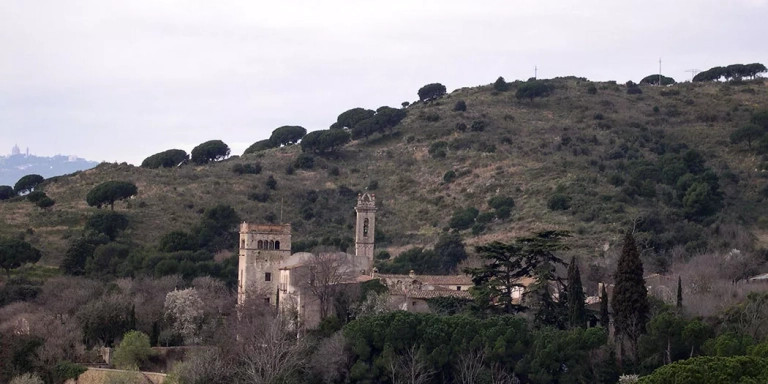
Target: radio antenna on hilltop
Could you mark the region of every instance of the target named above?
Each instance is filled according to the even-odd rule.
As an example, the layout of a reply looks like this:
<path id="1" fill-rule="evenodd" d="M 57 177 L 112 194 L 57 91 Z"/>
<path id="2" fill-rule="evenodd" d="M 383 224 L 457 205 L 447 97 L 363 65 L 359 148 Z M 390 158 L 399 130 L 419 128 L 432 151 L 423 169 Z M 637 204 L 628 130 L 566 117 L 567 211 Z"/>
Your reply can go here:
<path id="1" fill-rule="evenodd" d="M 534 69 L 534 79 L 537 79 L 537 66 L 535 66 Z"/>
<path id="2" fill-rule="evenodd" d="M 660 57 L 659 60 L 659 68 L 658 85 L 661 86 L 662 84 L 662 71 L 661 67 L 662 61 Z"/>
<path id="3" fill-rule="evenodd" d="M 689 69 L 684 72 L 688 72 L 691 73 L 691 82 L 693 82 L 693 78 L 696 77 L 694 76 L 702 71 L 698 69 Z"/>

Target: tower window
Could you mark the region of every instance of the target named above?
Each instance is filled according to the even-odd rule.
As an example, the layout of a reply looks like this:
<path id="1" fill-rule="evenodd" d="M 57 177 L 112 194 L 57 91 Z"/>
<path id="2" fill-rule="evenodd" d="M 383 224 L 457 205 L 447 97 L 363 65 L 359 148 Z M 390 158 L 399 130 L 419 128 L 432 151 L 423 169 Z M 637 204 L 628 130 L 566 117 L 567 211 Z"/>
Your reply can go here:
<path id="1" fill-rule="evenodd" d="M 270 250 L 275 249 L 275 245 L 274 241 L 270 241 L 269 244 L 269 248 Z"/>
<path id="2" fill-rule="evenodd" d="M 457 286 L 456 289 L 457 291 L 461 291 L 461 286 Z"/>
<path id="3" fill-rule="evenodd" d="M 271 282 L 271 274 L 270 272 L 266 272 L 265 275 L 265 281 L 269 282 L 270 280 Z"/>
<path id="4" fill-rule="evenodd" d="M 368 236 L 369 228 L 369 219 L 367 218 L 365 218 L 363 222 L 363 236 L 367 237 Z"/>
<path id="5" fill-rule="evenodd" d="M 257 243 L 257 249 L 263 249 L 263 241 L 261 240 L 260 239 Z"/>
<path id="6" fill-rule="evenodd" d="M 246 239 L 242 239 L 241 242 L 241 248 L 245 248 L 246 241 L 244 240 Z"/>
<path id="7" fill-rule="evenodd" d="M 270 299 L 271 298 L 267 297 L 265 298 L 264 299 L 264 303 L 266 304 L 270 304 Z"/>
<path id="8" fill-rule="evenodd" d="M 275 243 L 274 249 L 279 250 L 280 248 L 280 243 L 279 241 L 275 241 L 274 245 Z"/>

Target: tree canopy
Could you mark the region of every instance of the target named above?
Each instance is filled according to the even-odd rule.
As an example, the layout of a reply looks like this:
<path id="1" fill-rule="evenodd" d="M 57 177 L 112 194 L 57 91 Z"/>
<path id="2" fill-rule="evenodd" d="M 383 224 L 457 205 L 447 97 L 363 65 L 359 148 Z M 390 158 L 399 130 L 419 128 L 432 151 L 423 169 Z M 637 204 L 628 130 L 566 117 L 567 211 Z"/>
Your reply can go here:
<path id="1" fill-rule="evenodd" d="M 250 146 L 244 151 L 244 155 L 258 152 L 276 147 L 270 139 L 265 139 L 256 142 Z"/>
<path id="2" fill-rule="evenodd" d="M 504 78 L 500 76 L 494 83 L 493 86 L 496 91 L 503 92 L 509 90 L 509 85 L 505 80 Z"/>
<path id="3" fill-rule="evenodd" d="M 722 77 L 726 80 L 737 79 L 741 79 L 745 77 L 755 78 L 759 75 L 768 71 L 764 65 L 760 63 L 753 63 L 751 64 L 732 64 L 725 67 L 719 66 L 713 67 L 705 71 L 699 73 L 693 77 L 693 82 L 698 82 L 719 81 Z"/>
<path id="4" fill-rule="evenodd" d="M 357 107 L 359 108 L 353 108 L 342 113 L 338 116 L 336 124 L 331 128 L 345 128 L 352 129 L 360 122 L 368 119 L 374 116 L 376 113 L 375 111 Z"/>
<path id="5" fill-rule="evenodd" d="M 0 201 L 12 198 L 13 197 L 17 195 L 14 191 L 13 187 L 5 185 L 0 185 Z"/>
<path id="6" fill-rule="evenodd" d="M 335 151 L 350 141 L 350 134 L 344 130 L 336 129 L 331 129 L 327 130 L 319 130 L 308 133 L 302 140 L 300 144 L 303 152 L 311 152 L 319 154 L 327 154 Z"/>
<path id="7" fill-rule="evenodd" d="M 7 275 L 10 275 L 10 270 L 17 268 L 24 264 L 38 262 L 41 256 L 41 252 L 26 242 L 21 240 L 10 238 L 2 238 L 0 241 L 0 266 L 5 270 Z"/>
<path id="8" fill-rule="evenodd" d="M 671 85 L 677 83 L 673 78 L 657 74 L 653 74 L 645 77 L 638 83 L 640 84 L 659 85 L 659 78 L 661 78 L 661 85 Z"/>
<path id="9" fill-rule="evenodd" d="M 106 235 L 110 240 L 114 240 L 119 232 L 127 228 L 129 223 L 128 219 L 125 215 L 112 211 L 107 211 L 105 212 L 98 212 L 88 218 L 85 225 L 85 229 L 94 231 Z"/>
<path id="10" fill-rule="evenodd" d="M 732 144 L 739 144 L 743 142 L 747 142 L 749 148 L 751 148 L 752 142 L 756 141 L 765 135 L 766 131 L 761 127 L 755 124 L 748 124 L 741 127 L 732 132 L 730 136 L 730 140 Z"/>
<path id="11" fill-rule="evenodd" d="M 41 175 L 35 174 L 32 174 L 24 176 L 18 180 L 13 189 L 16 194 L 22 194 L 30 192 L 34 190 L 38 185 L 44 181 L 44 179 Z"/>
<path id="12" fill-rule="evenodd" d="M 168 168 L 176 166 L 189 159 L 189 155 L 184 150 L 178 149 L 168 149 L 170 150 L 163 151 L 150 156 L 143 160 L 141 167 L 146 168 Z"/>
<path id="13" fill-rule="evenodd" d="M 614 279 L 615 285 L 611 302 L 613 309 L 615 329 L 618 334 L 628 338 L 634 351 L 634 358 L 638 359 L 637 339 L 644 332 L 650 310 L 645 282 L 643 265 L 633 236 L 631 232 L 626 232 Z"/>
<path id="14" fill-rule="evenodd" d="M 196 164 L 206 164 L 213 161 L 217 161 L 228 157 L 230 153 L 230 149 L 222 140 L 211 140 L 194 147 L 191 153 L 191 160 Z"/>
<path id="15" fill-rule="evenodd" d="M 107 181 L 96 186 L 89 191 L 86 197 L 86 201 L 89 206 L 95 206 L 100 209 L 102 205 L 109 204 L 112 210 L 114 210 L 114 202 L 125 199 L 137 194 L 137 189 L 136 185 L 130 182 L 122 181 Z"/>
<path id="16" fill-rule="evenodd" d="M 306 129 L 300 126 L 282 126 L 275 129 L 268 140 L 275 147 L 277 147 L 285 145 L 289 145 L 297 143 L 306 135 L 307 131 Z"/>
<path id="17" fill-rule="evenodd" d="M 369 118 L 359 121 L 351 129 L 351 137 L 354 139 L 358 139 L 362 137 L 366 138 L 372 134 L 377 133 L 382 133 L 385 131 L 390 130 L 402 121 L 406 116 L 406 110 L 382 106 Z"/>
<path id="18" fill-rule="evenodd" d="M 543 80 L 537 80 L 533 79 L 535 80 L 530 80 L 520 85 L 517 90 L 515 96 L 518 99 L 523 99 L 525 98 L 530 99 L 531 103 L 536 97 L 546 97 L 550 95 L 553 90 L 553 86 L 547 82 Z"/>
<path id="19" fill-rule="evenodd" d="M 446 87 L 439 83 L 431 83 L 426 85 L 425 85 L 418 90 L 418 96 L 421 101 L 427 101 L 435 99 L 440 97 L 446 94 Z"/>

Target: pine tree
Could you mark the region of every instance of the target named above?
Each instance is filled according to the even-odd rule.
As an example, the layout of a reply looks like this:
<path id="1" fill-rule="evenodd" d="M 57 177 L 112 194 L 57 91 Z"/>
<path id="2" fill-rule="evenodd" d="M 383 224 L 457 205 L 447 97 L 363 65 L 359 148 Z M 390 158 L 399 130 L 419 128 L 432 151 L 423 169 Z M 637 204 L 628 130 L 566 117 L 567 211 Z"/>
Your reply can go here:
<path id="1" fill-rule="evenodd" d="M 683 300 L 682 289 L 681 278 L 679 275 L 678 279 L 677 296 L 677 301 L 676 305 L 678 309 L 681 309 L 683 305 Z"/>
<path id="2" fill-rule="evenodd" d="M 602 286 L 600 301 L 600 322 L 602 326 L 608 329 L 609 325 L 609 305 L 608 301 L 609 301 L 607 292 L 604 283 Z"/>
<path id="3" fill-rule="evenodd" d="M 575 255 L 571 260 L 568 270 L 567 280 L 568 279 L 567 293 L 568 307 L 568 317 L 570 327 L 586 327 L 586 320 L 585 297 L 582 286 L 580 273 Z"/>
<path id="4" fill-rule="evenodd" d="M 625 336 L 630 345 L 636 362 L 638 358 L 638 339 L 644 331 L 648 320 L 649 306 L 647 295 L 647 290 L 643 276 L 643 267 L 634 238 L 629 231 L 625 237 L 614 280 L 615 284 L 612 303 L 615 329 L 618 336 Z"/>

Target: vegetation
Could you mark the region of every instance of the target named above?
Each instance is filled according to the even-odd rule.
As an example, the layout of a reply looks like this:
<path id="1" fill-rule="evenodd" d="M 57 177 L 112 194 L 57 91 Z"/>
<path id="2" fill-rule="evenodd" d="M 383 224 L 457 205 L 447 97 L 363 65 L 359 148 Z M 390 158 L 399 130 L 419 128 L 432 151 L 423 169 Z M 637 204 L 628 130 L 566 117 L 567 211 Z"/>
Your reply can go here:
<path id="1" fill-rule="evenodd" d="M 334 129 L 329 130 L 321 130 L 308 133 L 301 142 L 301 147 L 302 151 L 320 154 L 327 154 L 332 153 L 339 149 L 342 146 L 350 141 L 350 134 L 342 130 Z"/>
<path id="2" fill-rule="evenodd" d="M 41 257 L 41 252 L 26 242 L 21 240 L 0 238 L 0 268 L 2 268 L 6 271 L 6 275 L 10 278 L 10 270 L 17 268 L 27 263 L 36 263 Z"/>
<path id="3" fill-rule="evenodd" d="M 113 363 L 118 369 L 137 370 L 141 364 L 147 361 L 152 354 L 151 344 L 148 336 L 140 331 L 130 331 L 123 335 L 123 339 L 115 349 L 114 354 Z"/>
<path id="4" fill-rule="evenodd" d="M 0 185 L 0 201 L 9 199 L 15 196 L 16 196 L 16 192 L 14 190 L 11 186 L 4 185 Z"/>
<path id="5" fill-rule="evenodd" d="M 638 342 L 640 335 L 644 333 L 650 310 L 647 295 L 646 285 L 643 276 L 643 267 L 634 237 L 631 232 L 626 232 L 614 279 L 615 285 L 611 302 L 613 310 L 615 327 L 617 334 L 626 339 L 629 343 L 635 359 L 639 361 Z"/>
<path id="6" fill-rule="evenodd" d="M 35 174 L 32 174 L 21 177 L 13 187 L 15 194 L 21 194 L 28 193 L 32 191 L 39 185 L 43 182 L 44 178 L 42 176 Z"/>
<path id="7" fill-rule="evenodd" d="M 439 83 L 431 83 L 422 87 L 418 90 L 418 94 L 420 101 L 429 101 L 440 97 L 446 94 L 446 87 Z"/>
<path id="8" fill-rule="evenodd" d="M 170 149 L 150 156 L 143 160 L 140 167 L 153 169 L 156 168 L 168 168 L 177 166 L 190 159 L 189 156 L 184 150 L 176 149 Z"/>
<path id="9" fill-rule="evenodd" d="M 306 135 L 307 131 L 306 129 L 300 126 L 282 126 L 273 130 L 273 131 L 269 139 L 268 139 L 272 146 L 277 147 L 287 145 L 296 144 Z"/>
<path id="10" fill-rule="evenodd" d="M 653 74 L 645 77 L 638 83 L 640 84 L 655 85 L 659 85 L 660 82 L 662 86 L 672 85 L 676 83 L 676 82 L 673 78 L 664 76 L 659 74 Z"/>
<path id="11" fill-rule="evenodd" d="M 111 210 L 114 210 L 114 202 L 132 197 L 138 193 L 138 190 L 134 183 L 123 181 L 107 181 L 96 186 L 89 191 L 86 197 L 86 201 L 89 206 L 94 206 L 100 209 L 102 205 L 110 204 Z"/>
<path id="12" fill-rule="evenodd" d="M 230 149 L 222 140 L 211 140 L 194 147 L 191 153 L 191 160 L 196 164 L 200 165 L 224 159 L 230 155 Z"/>
<path id="13" fill-rule="evenodd" d="M 516 92 L 515 97 L 518 99 L 528 99 L 533 103 L 534 98 L 538 98 L 550 96 L 554 88 L 549 82 L 541 80 L 537 80 L 533 79 L 519 85 Z"/>

